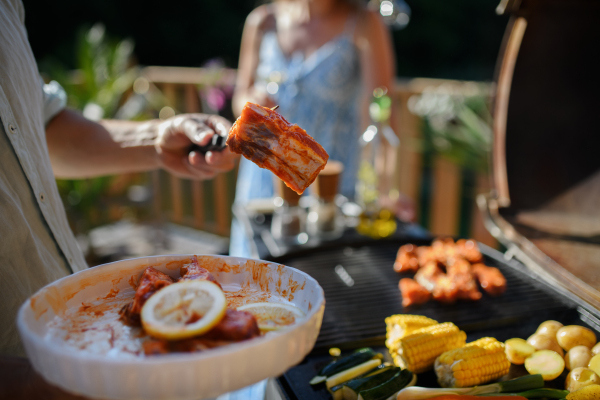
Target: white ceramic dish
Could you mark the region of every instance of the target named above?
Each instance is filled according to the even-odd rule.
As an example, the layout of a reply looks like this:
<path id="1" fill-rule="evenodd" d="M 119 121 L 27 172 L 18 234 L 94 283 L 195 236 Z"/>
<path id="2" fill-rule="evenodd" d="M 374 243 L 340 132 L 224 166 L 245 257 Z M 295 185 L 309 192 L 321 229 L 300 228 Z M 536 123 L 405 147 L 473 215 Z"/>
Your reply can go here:
<path id="1" fill-rule="evenodd" d="M 174 277 L 179 277 L 178 266 L 191 255 L 170 255 L 132 259 L 98 266 L 61 279 L 43 288 L 23 304 L 18 315 L 18 327 L 29 358 L 36 370 L 48 381 L 68 391 L 90 397 L 113 399 L 199 399 L 208 398 L 247 386 L 266 378 L 278 376 L 301 361 L 313 348 L 321 326 L 325 303 L 323 290 L 312 277 L 296 269 L 273 263 L 226 256 L 198 256 L 201 265 L 210 270 L 223 287 L 229 299 L 234 292 L 241 294 L 232 301 L 242 303 L 266 300 L 292 304 L 305 311 L 306 317 L 288 328 L 249 340 L 196 353 L 183 353 L 153 356 L 133 355 L 113 351 L 106 354 L 95 353 L 79 343 L 72 344 L 73 336 L 56 335 L 56 321 L 71 321 L 96 307 L 96 313 L 89 313 L 88 320 L 98 315 L 107 320 L 115 319 L 115 309 L 133 297 L 134 290 L 132 286 L 146 267 L 152 266 Z M 103 339 L 102 335 L 90 337 L 92 342 L 102 348 Z M 98 311 L 102 304 L 110 304 L 109 310 Z M 111 335 L 107 343 L 114 344 Z"/>

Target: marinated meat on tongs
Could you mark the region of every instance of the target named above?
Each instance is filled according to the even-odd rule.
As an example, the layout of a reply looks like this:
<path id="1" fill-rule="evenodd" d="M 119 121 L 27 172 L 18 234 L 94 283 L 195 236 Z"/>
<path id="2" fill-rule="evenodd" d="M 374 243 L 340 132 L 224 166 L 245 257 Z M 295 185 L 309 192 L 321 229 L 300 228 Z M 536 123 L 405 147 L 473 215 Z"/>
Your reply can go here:
<path id="1" fill-rule="evenodd" d="M 251 103 L 246 103 L 240 116 L 231 129 L 227 140 L 227 144 L 231 151 L 242 155 L 262 168 L 268 169 L 284 181 L 286 185 L 299 194 L 303 193 L 306 188 L 313 182 L 319 173 L 325 166 L 329 157 L 323 147 L 297 125 L 290 123 L 274 110 Z"/>

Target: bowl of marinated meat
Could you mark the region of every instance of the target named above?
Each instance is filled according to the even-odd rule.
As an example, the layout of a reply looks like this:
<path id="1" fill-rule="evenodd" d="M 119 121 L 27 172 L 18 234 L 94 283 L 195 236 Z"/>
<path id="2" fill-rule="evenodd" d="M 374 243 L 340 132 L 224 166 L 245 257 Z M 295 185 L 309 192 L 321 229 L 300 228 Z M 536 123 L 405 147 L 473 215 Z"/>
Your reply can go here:
<path id="1" fill-rule="evenodd" d="M 278 376 L 301 361 L 313 348 L 321 326 L 325 303 L 323 290 L 312 277 L 296 269 L 270 262 L 235 257 L 204 255 L 167 255 L 124 260 L 88 269 L 59 280 L 41 289 L 23 304 L 18 315 L 17 322 L 26 351 L 35 369 L 48 381 L 68 391 L 90 397 L 113 399 L 199 399 L 212 397 L 247 386 L 266 378 Z"/>

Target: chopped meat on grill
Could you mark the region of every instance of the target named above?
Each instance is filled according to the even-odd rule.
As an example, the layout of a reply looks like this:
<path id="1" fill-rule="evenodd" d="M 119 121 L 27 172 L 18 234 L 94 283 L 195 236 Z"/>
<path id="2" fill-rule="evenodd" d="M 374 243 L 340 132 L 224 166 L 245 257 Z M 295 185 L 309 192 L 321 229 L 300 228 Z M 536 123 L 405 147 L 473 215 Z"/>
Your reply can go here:
<path id="1" fill-rule="evenodd" d="M 432 294 L 433 298 L 438 301 L 444 303 L 451 303 L 455 302 L 458 298 L 458 289 L 456 284 L 451 278 L 446 275 L 442 275 L 437 281 L 433 289 Z"/>
<path id="2" fill-rule="evenodd" d="M 205 334 L 200 336 L 188 339 L 176 341 L 170 341 L 154 339 L 146 340 L 143 344 L 143 350 L 146 355 L 152 355 L 169 353 L 174 352 L 193 352 L 200 351 L 226 344 L 233 342 L 249 339 L 258 336 L 260 333 L 256 320 L 253 315 L 245 311 L 241 311 L 228 309 L 223 319 L 215 327 Z"/>
<path id="3" fill-rule="evenodd" d="M 231 151 L 242 155 L 262 168 L 268 169 L 280 178 L 291 189 L 300 194 L 314 181 L 318 174 L 325 166 L 329 157 L 323 147 L 297 125 L 291 124 L 275 111 L 252 103 L 246 103 L 240 116 L 232 127 L 227 140 L 227 144 Z"/>
<path id="4" fill-rule="evenodd" d="M 428 261 L 415 275 L 415 279 L 421 286 L 425 287 L 428 291 L 433 292 L 438 280 L 445 275 L 443 270 L 439 267 L 437 262 L 433 261 Z"/>
<path id="5" fill-rule="evenodd" d="M 405 307 L 415 304 L 422 304 L 428 301 L 431 297 L 431 293 L 427 289 L 422 286 L 416 281 L 410 278 L 404 278 L 400 280 L 399 285 L 402 297 L 402 305 Z"/>
<path id="6" fill-rule="evenodd" d="M 138 284 L 133 301 L 125 305 L 119 312 L 122 320 L 129 325 L 140 325 L 140 314 L 142 307 L 148 299 L 158 290 L 175 282 L 171 277 L 163 273 L 152 267 L 148 267 L 143 272 Z"/>
<path id="7" fill-rule="evenodd" d="M 472 272 L 470 263 L 466 260 L 461 258 L 457 258 L 449 260 L 447 268 L 447 276 L 456 286 L 458 299 L 469 300 L 481 300 L 482 295 L 478 288 Z"/>
<path id="8" fill-rule="evenodd" d="M 419 262 L 416 250 L 418 248 L 412 244 L 408 244 L 400 247 L 398 251 L 396 260 L 394 264 L 394 270 L 397 272 L 414 272 L 418 271 L 419 267 Z"/>
<path id="9" fill-rule="evenodd" d="M 482 261 L 483 257 L 475 241 L 471 240 L 459 239 L 455 245 L 457 249 L 459 254 L 464 258 L 471 263 L 478 263 Z"/>
<path id="10" fill-rule="evenodd" d="M 472 266 L 473 273 L 481 286 L 490 296 L 498 296 L 505 292 L 506 288 L 506 279 L 498 268 L 487 266 L 481 263 L 477 263 Z"/>

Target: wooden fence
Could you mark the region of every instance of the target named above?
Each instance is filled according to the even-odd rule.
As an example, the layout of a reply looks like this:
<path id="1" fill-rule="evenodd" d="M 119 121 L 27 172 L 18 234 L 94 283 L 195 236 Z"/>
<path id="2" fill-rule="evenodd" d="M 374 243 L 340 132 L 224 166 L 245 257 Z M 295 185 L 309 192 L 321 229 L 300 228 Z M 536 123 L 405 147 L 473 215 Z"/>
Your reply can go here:
<path id="1" fill-rule="evenodd" d="M 471 223 L 466 231 L 467 235 L 494 247 L 498 244 L 484 227 L 475 203 L 475 194 L 489 192 L 490 184 L 487 176 L 476 176 L 475 189 L 469 193 L 464 192 L 466 188 L 462 181 L 463 174 L 460 167 L 440 157 L 425 166 L 420 144 L 423 122 L 420 117 L 410 112 L 408 106 L 410 97 L 437 86 L 462 83 L 454 81 L 415 78 L 410 80 L 398 81 L 391 94 L 394 98 L 398 122 L 393 128 L 400 138 L 401 145 L 396 149 L 384 145 L 378 167 L 381 178 L 381 193 L 387 193 L 391 190 L 397 190 L 415 200 L 419 221 L 426 221 L 425 227 L 437 235 L 460 235 L 461 210 L 472 214 L 465 219 Z M 231 219 L 231 207 L 234 196 L 236 171 L 217 176 L 214 180 L 203 182 L 188 181 L 160 172 L 152 173 L 155 212 L 166 216 L 168 220 L 225 236 L 229 234 Z M 225 69 L 220 71 L 217 78 L 212 72 L 197 68 L 163 67 L 145 67 L 140 75 L 163 93 L 169 106 L 178 112 L 201 112 L 203 108 L 198 95 L 198 88 L 209 83 L 214 84 L 215 79 L 232 86 L 235 79 L 235 70 Z M 423 198 L 424 170 L 428 171 L 430 191 L 427 199 Z M 465 195 L 469 200 L 468 207 L 464 207 Z M 425 209 L 421 208 L 422 203 L 428 205 Z"/>

